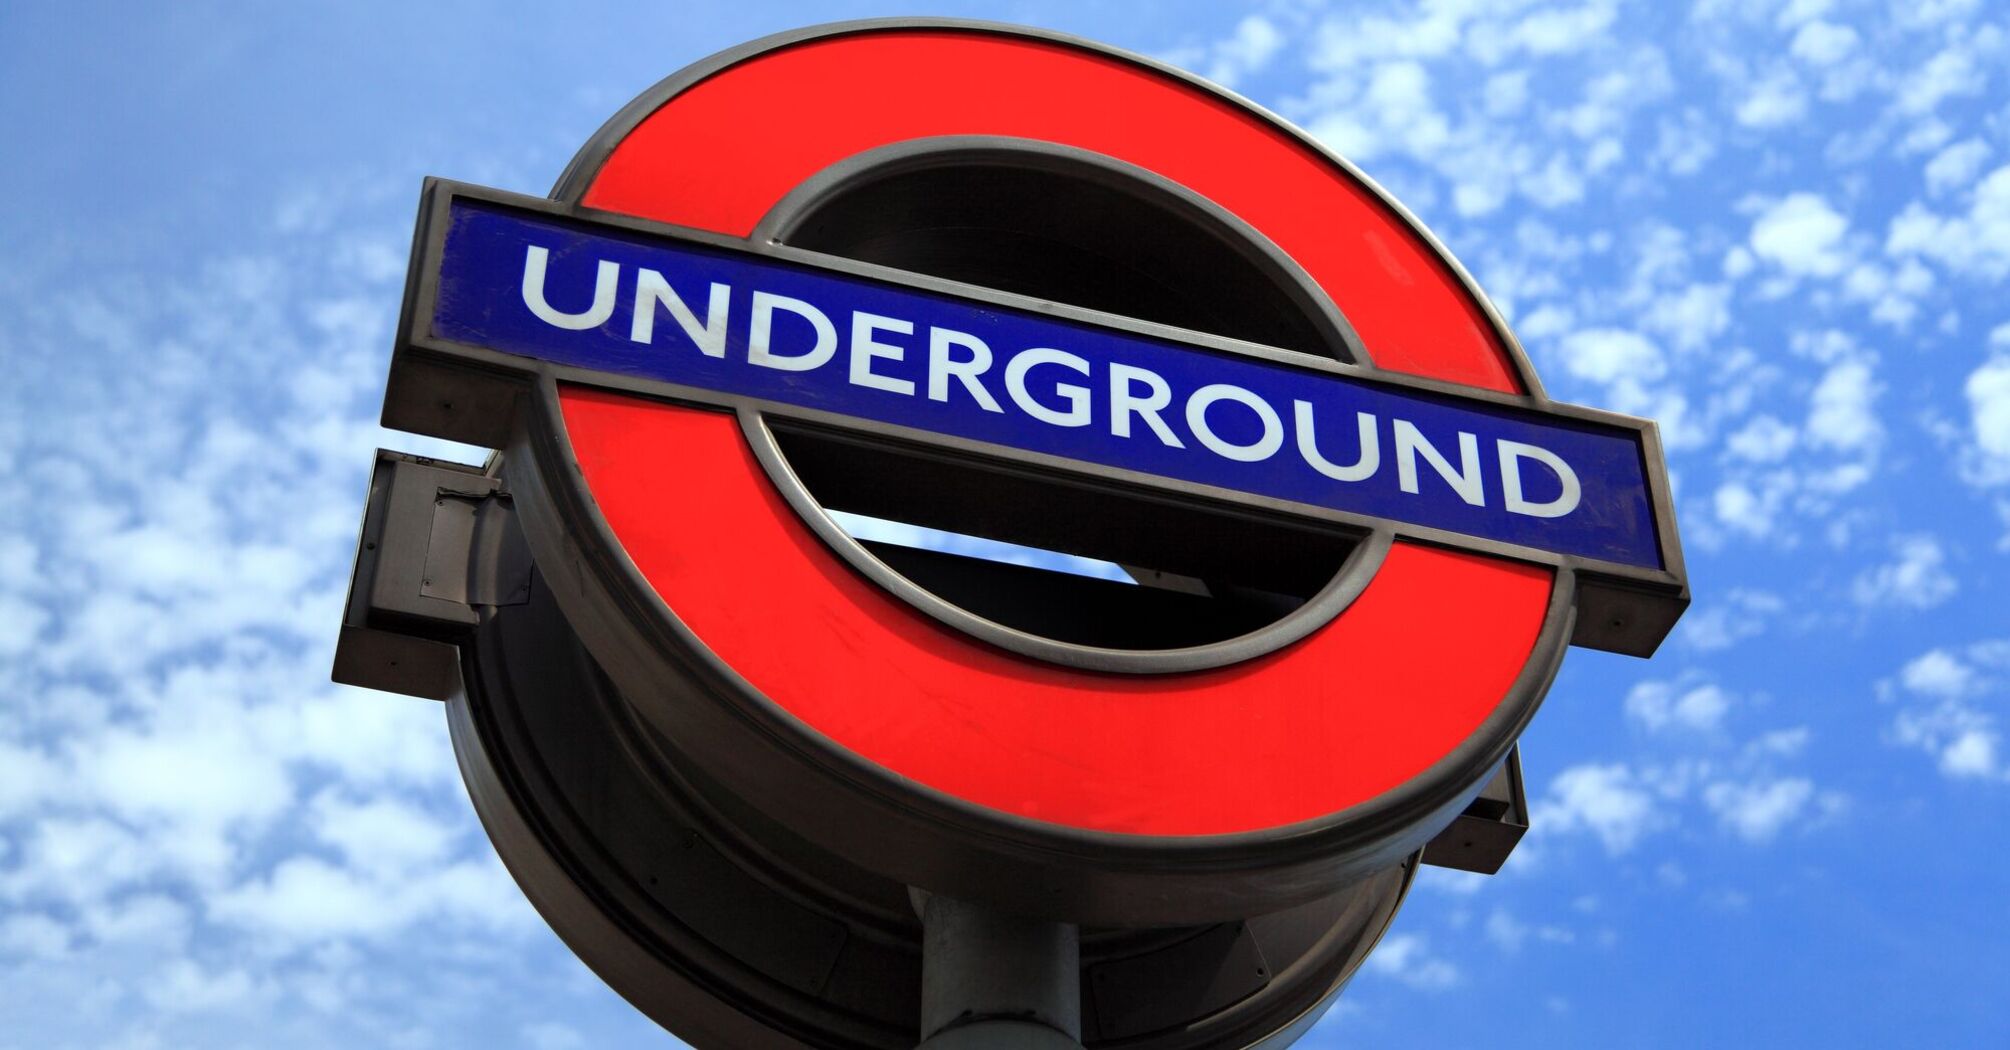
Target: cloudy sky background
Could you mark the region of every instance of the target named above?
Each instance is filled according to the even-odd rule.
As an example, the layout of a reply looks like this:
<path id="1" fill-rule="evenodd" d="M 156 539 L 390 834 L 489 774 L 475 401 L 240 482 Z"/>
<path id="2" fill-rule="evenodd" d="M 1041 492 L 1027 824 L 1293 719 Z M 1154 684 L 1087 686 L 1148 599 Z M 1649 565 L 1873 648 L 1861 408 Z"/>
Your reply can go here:
<path id="1" fill-rule="evenodd" d="M 1123 4 L 1078 2 L 945 5 L 940 11 L 1068 30 L 1169 59 L 1228 84 L 1306 127 L 1389 187 L 1453 248 L 1515 325 L 1555 397 L 1659 418 L 1674 472 L 1697 604 L 1652 663 L 1575 650 L 1524 746 L 1537 826 L 1500 877 L 1429 872 L 1386 942 L 1307 1046 L 2002 1046 L 2009 1030 L 2010 612 L 2010 17 L 1982 3 L 1753 3 Z M 541 194 L 585 136 L 633 94 L 689 61 L 766 31 L 889 10 L 848 4 L 108 6 L 8 3 L 0 15 L 0 481 L 0 1047 L 533 1047 L 672 1044 L 568 956 L 495 861 L 458 782 L 438 705 L 333 686 L 325 680 L 372 448 L 440 449 L 374 425 L 420 177 L 431 173 Z"/>

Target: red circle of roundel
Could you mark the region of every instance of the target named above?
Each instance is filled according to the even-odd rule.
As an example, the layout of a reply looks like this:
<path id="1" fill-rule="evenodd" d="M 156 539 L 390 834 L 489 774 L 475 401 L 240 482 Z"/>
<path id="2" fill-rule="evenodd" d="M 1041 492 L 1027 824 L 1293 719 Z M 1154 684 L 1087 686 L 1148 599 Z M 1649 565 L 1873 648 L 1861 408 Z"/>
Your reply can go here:
<path id="1" fill-rule="evenodd" d="M 1240 664 L 1192 673 L 1128 677 L 1074 670 L 1009 655 L 942 625 L 863 579 L 809 530 L 769 482 L 731 415 L 579 388 L 561 388 L 563 424 L 588 489 L 630 559 L 693 634 L 756 689 L 822 737 L 900 777 L 996 811 L 1077 829 L 1137 835 L 1198 836 L 1268 830 L 1342 811 L 1398 787 L 1456 749 L 1496 710 L 1530 657 L 1552 596 L 1552 569 L 1398 541 L 1360 597 L 1332 622 L 1296 644 Z M 814 39 L 732 64 L 671 98 L 618 142 L 583 193 L 584 205 L 744 237 L 787 192 L 836 161 L 894 142 L 943 135 L 1002 135 L 1055 142 L 1115 157 L 1173 180 L 1228 209 L 1279 245 L 1335 300 L 1379 366 L 1495 390 L 1519 390 L 1511 360 L 1480 304 L 1424 239 L 1351 173 L 1271 124 L 1181 79 L 1117 57 L 1042 40 L 972 31 L 881 30 Z"/>

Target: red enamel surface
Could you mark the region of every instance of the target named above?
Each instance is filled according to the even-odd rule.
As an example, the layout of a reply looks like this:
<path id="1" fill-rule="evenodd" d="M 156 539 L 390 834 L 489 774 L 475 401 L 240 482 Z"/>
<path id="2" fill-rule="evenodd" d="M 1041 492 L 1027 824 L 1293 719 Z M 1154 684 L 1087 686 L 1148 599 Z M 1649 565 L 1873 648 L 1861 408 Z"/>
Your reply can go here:
<path id="1" fill-rule="evenodd" d="M 952 795 L 1022 816 L 1106 831 L 1176 835 L 1249 831 L 1314 818 L 1372 797 L 1417 774 L 1473 732 L 1509 686 L 1534 642 L 1552 582 L 1546 570 L 1421 546 L 1397 545 L 1363 595 L 1333 624 L 1293 647 L 1228 668 L 1173 676 L 1103 676 L 1014 658 L 928 620 L 836 559 L 775 491 L 747 448 L 734 417 L 582 389 L 562 392 L 565 421 L 587 483 L 636 565 L 698 637 L 754 685 L 798 718 L 851 751 Z"/>
<path id="2" fill-rule="evenodd" d="M 1172 676 L 1098 676 L 1009 656 L 943 626 L 869 583 L 820 543 L 772 488 L 729 416 L 584 389 L 564 389 L 563 417 L 590 492 L 636 566 L 698 637 L 772 701 L 837 744 L 912 780 L 1007 813 L 1088 829 L 1143 834 L 1193 835 L 1260 830 L 1340 811 L 1395 787 L 1463 743 L 1495 708 L 1528 657 L 1547 610 L 1553 575 L 1540 567 L 1398 543 L 1364 594 L 1334 622 L 1290 648 L 1225 669 Z M 645 120 L 610 156 L 583 200 L 596 207 L 742 236 L 786 193 L 815 172 L 866 149 L 918 136 L 997 133 L 1067 143 L 1126 160 L 1183 183 L 1250 222 L 1293 256 L 1341 306 L 1379 365 L 1492 389 L 1517 390 L 1506 357 L 1477 306 L 1425 244 L 1343 171 L 1263 123 L 1188 85 L 1106 57 L 1045 43 L 975 33 L 893 31 L 825 39 L 754 58 L 690 88 Z"/>
<path id="3" fill-rule="evenodd" d="M 1206 92 L 1125 62 L 1061 46 L 993 35 L 945 32 L 891 32 L 831 38 L 770 53 L 700 82 L 645 119 L 609 158 L 583 199 L 590 206 L 742 236 L 788 191 L 829 165 L 872 148 L 912 138 L 975 134 L 1015 136 L 1071 145 L 1128 161 L 1197 191 L 1266 234 L 1328 291 L 1381 367 L 1504 391 L 1520 390 L 1495 335 L 1471 297 L 1435 253 L 1361 184 L 1295 139 Z"/>

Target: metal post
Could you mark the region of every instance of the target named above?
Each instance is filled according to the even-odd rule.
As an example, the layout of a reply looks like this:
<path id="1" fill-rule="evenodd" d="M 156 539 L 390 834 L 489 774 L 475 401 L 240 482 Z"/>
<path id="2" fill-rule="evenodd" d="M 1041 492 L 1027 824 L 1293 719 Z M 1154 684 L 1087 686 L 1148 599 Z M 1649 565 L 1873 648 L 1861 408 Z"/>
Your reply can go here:
<path id="1" fill-rule="evenodd" d="M 923 960 L 920 1050 L 1081 1050 L 1079 934 L 1076 926 L 1003 914 L 966 902 L 916 890 L 911 892 L 923 924 Z"/>

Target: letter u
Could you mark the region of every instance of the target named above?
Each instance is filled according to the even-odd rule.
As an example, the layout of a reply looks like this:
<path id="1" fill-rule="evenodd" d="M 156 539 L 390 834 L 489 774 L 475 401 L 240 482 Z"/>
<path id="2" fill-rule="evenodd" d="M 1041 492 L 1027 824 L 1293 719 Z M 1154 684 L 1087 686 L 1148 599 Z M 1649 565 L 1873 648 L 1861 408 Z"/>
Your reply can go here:
<path id="1" fill-rule="evenodd" d="M 1295 400 L 1294 405 L 1297 443 L 1302 456 L 1308 464 L 1325 476 L 1342 482 L 1358 482 L 1373 476 L 1379 468 L 1379 445 L 1375 417 L 1367 412 L 1356 412 L 1359 453 L 1356 463 L 1343 467 L 1332 463 L 1319 451 L 1314 429 L 1313 406 L 1304 400 Z"/>
<path id="2" fill-rule="evenodd" d="M 549 252 L 544 246 L 530 245 L 527 249 L 522 286 L 523 301 L 535 316 L 553 326 L 571 330 L 584 330 L 598 327 L 609 319 L 615 306 L 615 296 L 620 264 L 606 259 L 598 262 L 593 303 L 584 313 L 569 313 L 556 310 L 548 304 L 544 289 Z"/>

